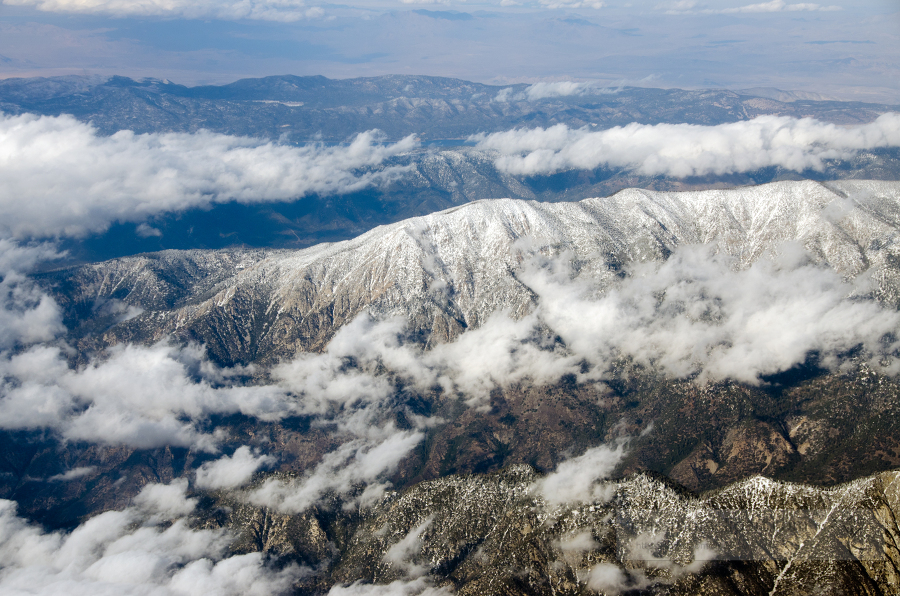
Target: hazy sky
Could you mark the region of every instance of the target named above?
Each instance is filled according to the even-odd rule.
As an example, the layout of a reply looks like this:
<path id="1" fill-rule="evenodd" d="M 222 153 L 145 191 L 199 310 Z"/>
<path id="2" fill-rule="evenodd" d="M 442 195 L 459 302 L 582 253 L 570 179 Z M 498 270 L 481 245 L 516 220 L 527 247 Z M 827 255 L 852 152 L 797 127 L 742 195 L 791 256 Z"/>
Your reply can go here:
<path id="1" fill-rule="evenodd" d="M 338 78 L 396 73 L 441 75 L 495 83 L 577 79 L 659 86 L 741 88 L 763 86 L 816 91 L 838 97 L 900 102 L 900 1 L 874 0 L 807 3 L 777 0 L 753 4 L 753 0 L 644 2 L 556 0 L 396 0 L 357 0 L 352 4 L 321 3 L 311 0 L 0 0 L 0 76 L 29 76 L 59 74 L 119 74 L 165 78 L 185 84 L 227 82 L 243 77 L 282 74 L 318 74 Z"/>

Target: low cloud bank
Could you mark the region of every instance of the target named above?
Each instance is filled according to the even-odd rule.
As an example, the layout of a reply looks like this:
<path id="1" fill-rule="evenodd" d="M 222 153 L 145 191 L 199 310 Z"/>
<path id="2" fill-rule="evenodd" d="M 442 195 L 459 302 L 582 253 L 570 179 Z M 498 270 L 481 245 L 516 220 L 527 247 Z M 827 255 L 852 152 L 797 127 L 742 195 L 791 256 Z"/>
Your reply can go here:
<path id="1" fill-rule="evenodd" d="M 27 275 L 37 263 L 52 260 L 60 256 L 51 245 L 43 244 L 24 246 L 0 237 L 0 352 L 23 344 L 27 345 L 43 341 L 49 341 L 65 330 L 62 320 L 62 313 L 57 303 L 49 296 L 39 290 Z"/>
<path id="2" fill-rule="evenodd" d="M 552 506 L 582 503 L 607 502 L 613 497 L 614 487 L 602 482 L 610 477 L 617 466 L 625 458 L 628 439 L 621 439 L 613 445 L 603 445 L 589 449 L 582 455 L 561 462 L 554 471 L 535 483 L 532 489 Z"/>
<path id="3" fill-rule="evenodd" d="M 710 126 L 683 124 L 634 124 L 594 132 L 590 128 L 571 129 L 562 123 L 548 128 L 519 129 L 470 137 L 480 149 L 496 151 L 500 154 L 494 163 L 501 171 L 518 175 L 539 175 L 574 169 L 594 169 L 602 166 L 630 169 L 642 174 L 681 177 L 754 171 L 765 167 L 776 166 L 798 171 L 823 169 L 827 160 L 851 158 L 862 150 L 900 146 L 900 114 L 888 113 L 868 124 L 844 127 L 807 118 L 799 119 L 775 116 L 762 116 L 746 121 Z"/>
<path id="4" fill-rule="evenodd" d="M 265 596 L 287 593 L 304 571 L 294 565 L 278 571 L 268 567 L 261 552 L 227 557 L 227 548 L 233 538 L 223 530 L 192 530 L 183 517 L 193 511 L 195 500 L 185 497 L 186 482 L 176 482 L 170 485 L 147 485 L 135 500 L 135 505 L 122 511 L 109 511 L 93 517 L 70 532 L 46 532 L 16 515 L 16 505 L 13 501 L 0 500 L 0 591 L 6 594 L 111 596 L 153 594 L 162 596 L 219 594 L 225 596 Z"/>
<path id="5" fill-rule="evenodd" d="M 345 503 L 346 507 L 370 505 L 382 497 L 388 485 L 381 480 L 384 476 L 396 470 L 397 466 L 424 439 L 424 434 L 416 431 L 397 431 L 391 424 L 380 430 L 386 437 L 379 442 L 369 439 L 356 439 L 325 455 L 322 461 L 309 473 L 298 479 L 271 478 L 258 487 L 248 493 L 248 500 L 255 505 L 270 507 L 288 513 L 299 513 L 318 503 L 327 494 L 334 493 L 347 495 L 361 488 L 360 494 Z"/>
<path id="6" fill-rule="evenodd" d="M 566 81 L 546 82 L 541 81 L 533 84 L 517 94 L 513 88 L 506 88 L 500 91 L 492 100 L 498 102 L 521 101 L 533 101 L 550 98 L 599 94 L 605 91 L 592 82 Z"/>
<path id="7" fill-rule="evenodd" d="M 751 384 L 761 384 L 762 378 L 805 362 L 810 353 L 817 353 L 820 366 L 836 369 L 845 361 L 846 354 L 859 349 L 875 368 L 894 373 L 900 314 L 867 297 L 872 290 L 866 277 L 847 283 L 835 271 L 815 263 L 801 246 L 784 244 L 777 255 L 766 256 L 741 270 L 736 259 L 707 246 L 681 246 L 665 261 L 632 265 L 623 281 L 604 289 L 573 271 L 569 257 L 548 259 L 534 255 L 516 276 L 537 296 L 533 312 L 517 320 L 501 311 L 454 341 L 427 349 L 406 339 L 406 322 L 398 318 L 377 321 L 364 314 L 338 332 L 323 354 L 304 355 L 272 371 L 283 386 L 303 395 L 305 406 L 321 413 L 339 403 L 355 406 L 387 400 L 401 386 L 420 391 L 436 388 L 465 397 L 471 406 L 482 405 L 492 389 L 521 382 L 552 383 L 569 374 L 585 381 L 606 379 L 615 363 L 623 357 L 669 377 L 694 379 L 699 383 L 732 379 Z M 377 373 L 390 370 L 391 378 Z"/>
<path id="8" fill-rule="evenodd" d="M 262 467 L 276 463 L 276 458 L 269 455 L 254 456 L 249 446 L 242 446 L 236 450 L 232 456 L 225 456 L 213 462 L 205 463 L 197 469 L 195 485 L 202 489 L 227 489 L 241 486 L 249 482 L 255 472 Z"/>
<path id="9" fill-rule="evenodd" d="M 694 0 L 675 0 L 668 2 L 664 2 L 656 6 L 657 9 L 662 9 L 669 14 L 714 14 L 769 13 L 790 12 L 841 11 L 842 7 L 835 5 L 822 5 L 815 3 L 788 3 L 783 0 L 771 0 L 767 2 L 751 4 L 735 7 L 720 9 L 712 9 L 704 8 L 704 4 Z"/>
<path id="10" fill-rule="evenodd" d="M 359 582 L 344 586 L 336 585 L 329 591 L 328 596 L 452 596 L 455 592 L 445 587 L 436 587 L 426 578 L 419 578 L 412 580 L 398 580 L 388 584 L 367 584 Z"/>
<path id="11" fill-rule="evenodd" d="M 685 564 L 680 564 L 668 556 L 659 553 L 665 549 L 666 531 L 642 532 L 627 542 L 623 559 L 632 563 L 628 569 L 611 563 L 600 563 L 592 567 L 586 579 L 587 586 L 591 589 L 608 594 L 619 594 L 630 591 L 645 589 L 655 585 L 670 584 L 684 576 L 698 573 L 709 563 L 718 557 L 718 552 L 703 541 L 693 547 L 691 561 Z"/>
<path id="12" fill-rule="evenodd" d="M 54 428 L 64 439 L 104 444 L 120 444 L 140 448 L 153 448 L 167 445 L 192 446 L 201 450 L 216 451 L 221 437 L 198 429 L 198 424 L 213 414 L 239 413 L 265 420 L 277 420 L 297 410 L 286 392 L 272 386 L 219 385 L 212 380 L 218 371 L 204 359 L 203 351 L 195 345 L 182 348 L 163 343 L 152 346 L 125 345 L 111 348 L 109 357 L 77 369 L 70 368 L 62 347 L 42 345 L 0 359 L 0 428 Z"/>
<path id="13" fill-rule="evenodd" d="M 865 277 L 848 284 L 834 270 L 815 264 L 801 247 L 789 244 L 782 247 L 780 255 L 761 258 L 746 269 L 738 269 L 736 260 L 708 246 L 681 246 L 665 261 L 635 265 L 627 278 L 599 297 L 591 281 L 574 278 L 566 261 L 550 261 L 523 274 L 522 279 L 539 297 L 538 312 L 543 323 L 560 335 L 569 350 L 593 364 L 597 372 L 603 372 L 620 355 L 673 377 L 694 378 L 700 383 L 730 379 L 757 385 L 763 376 L 783 371 L 803 362 L 812 351 L 818 353 L 821 366 L 836 368 L 842 363 L 842 355 L 861 346 L 876 368 L 883 357 L 891 357 L 899 347 L 895 334 L 900 326 L 900 314 L 864 297 L 871 290 Z"/>
<path id="14" fill-rule="evenodd" d="M 248 370 L 219 368 L 208 361 L 200 345 L 112 346 L 105 355 L 73 369 L 69 364 L 70 348 L 58 341 L 0 352 L 0 429 L 53 428 L 63 439 L 146 448 L 176 445 L 216 452 L 223 438 L 203 425 L 212 415 L 240 413 L 266 422 L 297 415 L 311 416 L 340 436 L 344 445 L 308 481 L 309 495 L 341 489 L 389 471 L 421 440 L 421 430 L 438 421 L 403 411 L 415 430 L 398 432 L 388 425 L 394 413 L 405 408 L 402 395 L 437 390 L 463 397 L 471 407 L 483 407 L 493 389 L 518 383 L 552 384 L 568 374 L 584 382 L 606 380 L 622 357 L 669 377 L 694 379 L 698 383 L 731 379 L 751 384 L 803 362 L 814 352 L 820 366 L 837 370 L 850 352 L 889 374 L 897 372 L 899 313 L 872 300 L 865 276 L 849 284 L 832 270 L 815 264 L 800 247 L 785 244 L 778 256 L 765 257 L 741 270 L 734 259 L 707 246 L 681 246 L 666 261 L 633 265 L 625 278 L 611 288 L 598 288 L 593 280 L 577 276 L 566 257 L 549 260 L 535 255 L 517 276 L 537 296 L 534 311 L 518 320 L 501 311 L 453 341 L 428 349 L 409 337 L 404 319 L 375 320 L 365 313 L 339 330 L 322 353 L 300 355 L 270 370 L 268 384 L 249 384 Z M 259 467 L 272 462 L 243 450 L 198 472 L 198 481 L 211 487 L 240 486 Z M 58 308 L 32 288 L 29 303 L 0 313 L 32 322 L 16 338 L 53 336 L 60 328 Z M 343 480 L 334 480 L 337 469 L 351 464 L 363 466 Z M 378 465 L 362 464 L 371 453 L 385 456 Z M 316 497 L 297 497 L 300 508 Z M 319 476 L 338 482 L 329 488 Z M 281 503 L 277 490 L 269 503 Z"/>
<path id="15" fill-rule="evenodd" d="M 226 202 L 255 203 L 296 199 L 312 193 L 337 194 L 349 192 L 390 181 L 408 170 L 404 167 L 381 167 L 385 159 L 416 147 L 418 142 L 412 135 L 394 144 L 382 144 L 379 131 L 360 133 L 348 145 L 294 147 L 255 139 L 207 132 L 135 134 L 126 130 L 104 138 L 94 128 L 67 115 L 56 117 L 23 115 L 0 117 L 0 237 L 15 238 L 79 237 L 104 230 L 115 221 L 139 222 L 151 216 Z M 143 233 L 154 233 L 149 226 Z"/>
<path id="16" fill-rule="evenodd" d="M 325 12 L 321 7 L 310 7 L 302 0 L 151 0 L 3 0 L 1 3 L 12 6 L 31 6 L 46 12 L 93 14 L 108 15 L 118 17 L 144 17 L 148 16 L 179 17 L 191 19 L 209 19 L 237 20 L 244 19 L 289 22 L 324 16 Z"/>

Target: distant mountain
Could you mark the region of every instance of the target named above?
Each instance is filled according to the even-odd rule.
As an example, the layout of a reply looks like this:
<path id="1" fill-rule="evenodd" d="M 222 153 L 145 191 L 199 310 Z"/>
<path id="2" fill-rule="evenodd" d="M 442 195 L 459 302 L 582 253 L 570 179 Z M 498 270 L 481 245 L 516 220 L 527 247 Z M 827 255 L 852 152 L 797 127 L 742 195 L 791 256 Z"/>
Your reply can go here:
<path id="1" fill-rule="evenodd" d="M 798 172 L 778 167 L 733 174 L 686 177 L 642 175 L 628 169 L 606 167 L 522 176 L 499 171 L 493 153 L 462 146 L 475 133 L 566 124 L 570 127 L 592 126 L 597 130 L 632 123 L 686 123 L 710 125 L 747 120 L 765 114 L 815 118 L 841 124 L 869 122 L 893 106 L 792 98 L 790 102 L 721 90 L 684 91 L 643 88 L 586 89 L 576 95 L 527 99 L 526 85 L 492 86 L 447 78 L 397 75 L 344 80 L 289 76 L 246 79 L 222 86 L 185 87 L 168 81 L 74 76 L 0 81 L 0 110 L 6 113 L 71 114 L 94 125 L 103 135 L 127 129 L 140 133 L 211 131 L 268 138 L 286 143 L 344 142 L 363 130 L 380 129 L 393 139 L 416 133 L 423 141 L 423 149 L 392 158 L 386 165 L 410 166 L 409 174 L 386 185 L 344 195 L 318 196 L 261 205 L 219 204 L 207 209 L 160 215 L 151 222 L 154 234 L 138 234 L 133 223 L 116 224 L 105 234 L 78 241 L 67 241 L 64 246 L 75 260 L 91 261 L 163 249 L 215 249 L 229 247 L 304 248 L 321 242 L 347 240 L 374 227 L 434 212 L 474 200 L 501 198 L 571 201 L 637 187 L 665 191 L 736 187 L 782 180 L 897 179 L 900 175 L 900 151 L 892 147 L 862 152 L 849 159 L 827 159 L 824 170 Z"/>
<path id="2" fill-rule="evenodd" d="M 104 135 L 127 129 L 140 133 L 172 131 L 191 132 L 200 129 L 303 143 L 315 139 L 342 143 L 357 132 L 378 128 L 393 140 L 415 133 L 425 140 L 455 140 L 462 143 L 471 134 L 511 129 L 518 126 L 536 127 L 564 123 L 571 127 L 594 126 L 604 128 L 636 122 L 649 124 L 668 123 L 716 124 L 746 120 L 762 114 L 810 117 L 842 124 L 866 122 L 896 107 L 873 104 L 792 98 L 787 102 L 746 92 L 639 88 L 598 89 L 577 95 L 528 99 L 521 93 L 527 85 L 495 86 L 439 77 L 392 75 L 379 77 L 337 80 L 320 77 L 281 76 L 241 80 L 227 85 L 190 87 L 151 78 L 139 81 L 117 76 L 107 79 L 75 76 L 31 79 L 7 79 L 0 81 L 0 111 L 15 114 L 26 112 L 51 115 L 71 114 L 84 121 L 92 121 Z M 507 99 L 498 102 L 497 95 L 504 90 L 512 91 Z"/>
<path id="3" fill-rule="evenodd" d="M 159 235 L 139 234 L 134 223 L 114 224 L 107 232 L 81 240 L 64 241 L 63 246 L 75 261 L 95 261 L 133 254 L 170 249 L 273 248 L 306 248 L 319 243 L 347 240 L 378 226 L 432 213 L 482 199 L 506 198 L 555 202 L 579 201 L 587 197 L 604 197 L 625 189 L 637 187 L 657 191 L 684 191 L 751 186 L 775 181 L 876 179 L 893 180 L 900 177 L 900 149 L 884 149 L 863 152 L 852 159 L 831 161 L 823 172 L 807 171 L 800 173 L 778 167 L 740 174 L 681 178 L 639 175 L 631 171 L 605 168 L 588 171 L 574 170 L 549 175 L 517 176 L 500 171 L 495 164 L 495 154 L 471 148 L 418 151 L 391 159 L 387 165 L 409 166 L 412 170 L 397 180 L 379 187 L 337 196 L 309 196 L 299 200 L 250 205 L 232 203 L 156 217 L 150 222 Z"/>

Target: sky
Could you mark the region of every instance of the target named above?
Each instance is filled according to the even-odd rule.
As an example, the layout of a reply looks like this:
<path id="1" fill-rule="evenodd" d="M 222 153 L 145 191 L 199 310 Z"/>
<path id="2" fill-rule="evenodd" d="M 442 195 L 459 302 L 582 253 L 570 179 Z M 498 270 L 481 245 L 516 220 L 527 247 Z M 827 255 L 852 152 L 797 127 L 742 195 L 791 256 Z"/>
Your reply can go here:
<path id="1" fill-rule="evenodd" d="M 491 83 L 558 81 L 567 80 L 660 87 L 736 89 L 766 87 L 813 92 L 835 98 L 900 103 L 900 4 L 895 0 L 825 0 L 821 3 L 739 0 L 708 2 L 689 0 L 635 2 L 564 0 L 357 0 L 351 4 L 322 3 L 311 0 L 0 0 L 0 77 L 84 74 L 166 78 L 182 84 L 226 83 L 242 78 L 281 74 L 316 75 L 339 78 L 392 74 L 427 74 Z"/>

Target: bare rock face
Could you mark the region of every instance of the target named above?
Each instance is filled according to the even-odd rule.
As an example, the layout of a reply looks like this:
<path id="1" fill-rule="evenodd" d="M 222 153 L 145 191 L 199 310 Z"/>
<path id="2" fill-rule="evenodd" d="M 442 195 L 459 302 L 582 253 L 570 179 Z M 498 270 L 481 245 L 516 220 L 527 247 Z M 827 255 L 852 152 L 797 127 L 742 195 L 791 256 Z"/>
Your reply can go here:
<path id="1" fill-rule="evenodd" d="M 410 331 L 432 344 L 451 340 L 469 328 L 477 327 L 499 310 L 520 318 L 535 308 L 535 294 L 520 278 L 523 268 L 535 255 L 566 258 L 576 264 L 578 272 L 602 288 L 614 287 L 624 269 L 637 263 L 665 260 L 677 247 L 689 244 L 713 244 L 745 267 L 787 242 L 798 243 L 823 264 L 851 279 L 865 272 L 873 278 L 878 299 L 893 305 L 900 297 L 900 246 L 896 241 L 900 220 L 900 185 L 891 182 L 849 181 L 822 184 L 808 181 L 778 183 L 732 190 L 674 193 L 628 190 L 606 198 L 551 204 L 514 200 L 482 201 L 375 229 L 353 240 L 296 251 L 191 251 L 124 258 L 48 275 L 43 279 L 53 286 L 70 319 L 105 344 L 129 341 L 152 342 L 171 334 L 207 343 L 211 354 L 223 362 L 270 362 L 297 352 L 321 350 L 340 327 L 366 311 L 380 317 L 399 315 L 408 320 Z M 113 298 L 144 312 L 125 321 L 98 318 L 98 306 Z"/>

